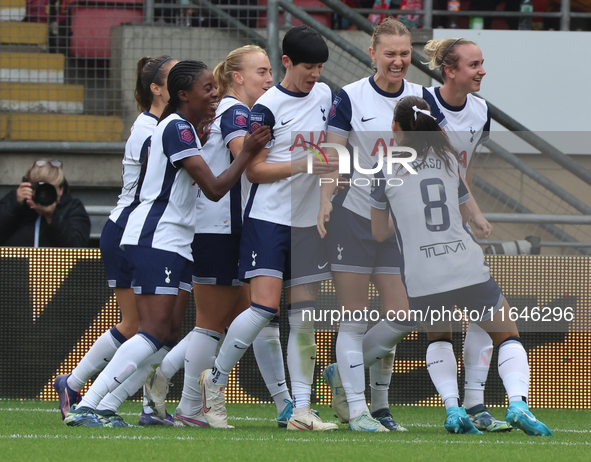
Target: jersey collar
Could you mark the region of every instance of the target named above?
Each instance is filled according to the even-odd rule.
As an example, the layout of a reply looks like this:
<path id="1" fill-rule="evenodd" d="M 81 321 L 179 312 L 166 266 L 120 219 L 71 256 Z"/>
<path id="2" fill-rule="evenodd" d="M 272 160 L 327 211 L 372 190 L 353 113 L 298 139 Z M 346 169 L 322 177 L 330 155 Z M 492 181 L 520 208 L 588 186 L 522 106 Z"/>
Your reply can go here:
<path id="1" fill-rule="evenodd" d="M 467 101 L 467 97 L 464 103 L 460 106 L 452 106 L 447 103 L 443 100 L 443 98 L 440 93 L 440 87 L 436 87 L 435 90 L 435 94 L 438 101 L 444 108 L 450 111 L 455 112 L 460 112 L 466 107 Z"/>
<path id="2" fill-rule="evenodd" d="M 286 89 L 279 84 L 281 83 L 277 83 L 276 85 L 277 89 L 286 94 L 293 97 L 305 97 L 309 95 L 309 93 L 297 92 L 293 92 Z"/>
<path id="3" fill-rule="evenodd" d="M 373 75 L 369 77 L 369 82 L 370 84 L 377 93 L 385 97 L 392 98 L 397 98 L 401 96 L 404 91 L 405 85 L 405 81 L 403 78 L 401 87 L 399 91 L 394 93 L 390 93 L 383 90 L 375 83 L 374 77 Z"/>

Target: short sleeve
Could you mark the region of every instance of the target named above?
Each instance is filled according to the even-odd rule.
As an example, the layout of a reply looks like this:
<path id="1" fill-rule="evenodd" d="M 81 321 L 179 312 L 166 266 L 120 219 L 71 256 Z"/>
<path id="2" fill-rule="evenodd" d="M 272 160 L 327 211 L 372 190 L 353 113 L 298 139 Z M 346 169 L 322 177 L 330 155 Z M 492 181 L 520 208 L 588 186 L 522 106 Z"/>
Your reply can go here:
<path id="1" fill-rule="evenodd" d="M 226 146 L 229 144 L 232 139 L 239 137 L 244 137 L 248 130 L 248 119 L 251 112 L 245 106 L 237 105 L 230 108 L 221 115 L 220 122 L 220 128 L 223 141 Z"/>
<path id="2" fill-rule="evenodd" d="M 485 142 L 489 139 L 490 134 L 491 116 L 491 110 L 487 103 L 487 119 L 483 128 L 483 131 L 481 136 L 477 144 L 478 145 L 479 145 Z"/>
<path id="3" fill-rule="evenodd" d="M 252 134 L 254 132 L 260 127 L 266 125 L 271 128 L 271 139 L 264 148 L 269 148 L 274 145 L 275 141 L 274 132 L 273 130 L 276 123 L 274 116 L 270 109 L 263 105 L 259 104 L 255 104 L 252 109 L 249 116 L 248 121 L 248 132 Z"/>
<path id="4" fill-rule="evenodd" d="M 334 99 L 329 116 L 328 127 L 328 131 L 342 137 L 347 138 L 349 133 L 352 129 L 351 123 L 352 113 L 352 108 L 349 96 L 343 88 Z"/>
<path id="5" fill-rule="evenodd" d="M 184 120 L 172 120 L 164 130 L 162 137 L 163 152 L 176 169 L 182 166 L 181 162 L 183 159 L 197 155 L 201 155 L 200 151 L 201 147 L 200 143 L 191 124 Z"/>
<path id="6" fill-rule="evenodd" d="M 384 176 L 383 171 L 379 171 L 374 174 L 374 176 L 372 184 L 372 188 L 370 198 L 370 203 L 371 207 L 381 210 L 386 210 L 387 208 L 388 202 L 386 194 L 386 181 Z"/>
<path id="7" fill-rule="evenodd" d="M 443 129 L 447 124 L 447 120 L 444 115 L 441 111 L 434 97 L 427 89 L 428 88 L 423 87 L 423 98 L 429 105 L 431 109 L 431 114 L 436 120 L 439 126 Z"/>
<path id="8" fill-rule="evenodd" d="M 459 172 L 460 172 L 459 167 L 458 169 L 459 183 L 458 192 L 459 204 L 461 205 L 467 202 L 470 198 L 470 194 Z"/>

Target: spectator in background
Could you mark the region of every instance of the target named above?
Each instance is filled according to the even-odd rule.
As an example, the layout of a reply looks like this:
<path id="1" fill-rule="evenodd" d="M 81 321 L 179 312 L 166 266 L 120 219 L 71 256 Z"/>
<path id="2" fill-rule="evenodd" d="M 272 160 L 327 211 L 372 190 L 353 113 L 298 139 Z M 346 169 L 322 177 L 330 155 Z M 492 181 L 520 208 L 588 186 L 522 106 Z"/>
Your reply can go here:
<path id="1" fill-rule="evenodd" d="M 577 30 L 587 31 L 591 30 L 591 18 L 570 18 L 570 30 L 578 31 Z M 570 4 L 571 12 L 583 12 L 587 13 L 591 12 L 591 0 L 571 0 Z M 561 18 L 545 18 L 545 27 L 548 29 L 560 30 L 561 26 Z M 547 7 L 547 12 L 559 12 L 561 9 L 561 0 L 548 0 Z"/>
<path id="2" fill-rule="evenodd" d="M 496 0 L 471 0 L 468 10 L 471 11 L 495 11 L 498 5 L 503 2 L 504 6 L 503 11 L 508 12 L 519 12 L 520 8 L 521 0 Z M 519 17 L 505 17 L 509 29 L 514 30 L 518 29 Z M 484 29 L 491 29 L 493 17 L 492 16 L 484 17 Z"/>
<path id="3" fill-rule="evenodd" d="M 38 247 L 87 247 L 90 234 L 90 219 L 82 203 L 70 195 L 61 162 L 56 160 L 42 159 L 34 162 L 16 190 L 11 191 L 0 200 L 0 245 L 5 246 Z"/>

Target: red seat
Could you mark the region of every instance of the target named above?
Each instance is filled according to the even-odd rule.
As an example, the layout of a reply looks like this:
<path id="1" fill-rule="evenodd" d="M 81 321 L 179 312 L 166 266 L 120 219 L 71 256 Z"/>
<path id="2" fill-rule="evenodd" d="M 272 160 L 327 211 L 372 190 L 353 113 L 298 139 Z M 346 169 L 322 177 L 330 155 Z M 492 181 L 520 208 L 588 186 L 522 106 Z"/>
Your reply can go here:
<path id="1" fill-rule="evenodd" d="M 106 7 L 101 5 L 97 6 L 86 6 L 72 5 L 70 9 L 71 24 L 70 51 L 71 56 L 81 58 L 89 58 L 106 59 L 110 57 L 110 30 L 112 26 L 134 22 L 142 23 L 143 15 L 143 10 L 139 8 L 128 7 L 118 8 L 114 6 Z M 118 0 L 123 3 L 137 3 L 137 0 L 129 2 Z"/>
<path id="2" fill-rule="evenodd" d="M 302 8 L 309 7 L 326 7 L 325 4 L 318 0 L 293 0 L 294 5 Z M 331 13 L 308 13 L 314 18 L 327 27 L 331 29 L 332 18 Z M 266 7 L 260 13 L 257 25 L 257 27 L 262 28 L 267 27 Z M 283 25 L 283 17 L 284 13 L 280 10 L 279 19 L 279 26 Z M 293 26 L 298 26 L 303 22 L 294 17 L 293 20 Z M 259 0 L 259 6 L 264 7 L 267 5 L 267 0 Z"/>

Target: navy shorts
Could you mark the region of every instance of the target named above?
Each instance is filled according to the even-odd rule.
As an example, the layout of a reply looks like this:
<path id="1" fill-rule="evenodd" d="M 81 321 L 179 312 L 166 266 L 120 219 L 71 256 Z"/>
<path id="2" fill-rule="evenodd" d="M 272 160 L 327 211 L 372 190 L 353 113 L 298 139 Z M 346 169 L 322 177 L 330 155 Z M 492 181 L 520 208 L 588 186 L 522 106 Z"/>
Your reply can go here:
<path id="1" fill-rule="evenodd" d="M 461 311 L 467 310 L 468 319 L 472 322 L 481 322 L 489 320 L 492 315 L 496 313 L 503 303 L 503 293 L 492 276 L 488 281 L 470 286 L 446 292 L 419 297 L 409 297 L 409 309 L 419 313 L 415 316 L 411 313 L 411 318 L 426 324 L 436 324 L 448 321 L 456 306 Z"/>
<path id="2" fill-rule="evenodd" d="M 143 246 L 125 245 L 124 249 L 130 263 L 133 274 L 132 286 L 136 294 L 166 294 L 177 295 L 179 289 L 190 292 L 192 288 L 191 281 L 191 271 L 192 263 L 177 253 Z"/>
<path id="3" fill-rule="evenodd" d="M 194 261 L 192 267 L 193 283 L 200 284 L 231 286 L 241 286 L 242 284 L 238 278 L 238 268 L 240 241 L 240 235 L 230 234 L 196 234 L 192 244 L 192 253 Z"/>
<path id="4" fill-rule="evenodd" d="M 111 220 L 107 220 L 100 237 L 100 249 L 108 281 L 109 287 L 114 288 L 132 288 L 131 284 L 133 277 L 131 266 L 124 251 L 120 246 L 120 244 L 124 229 L 117 225 Z"/>
<path id="5" fill-rule="evenodd" d="M 344 272 L 364 274 L 400 274 L 400 270 L 403 260 L 394 235 L 383 242 L 376 241 L 372 236 L 371 221 L 337 204 L 334 204 L 330 220 L 326 225 L 327 231 L 326 237 L 328 250 L 328 258 L 333 272 Z"/>
<path id="6" fill-rule="evenodd" d="M 277 224 L 257 219 L 245 218 L 242 231 L 240 250 L 239 279 L 246 280 L 258 276 L 270 276 L 283 279 L 285 287 L 289 287 L 326 280 L 332 278 L 328 266 L 328 261 L 325 255 L 323 242 L 320 238 L 316 227 L 298 228 Z"/>

